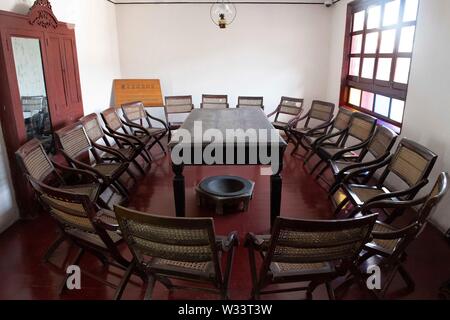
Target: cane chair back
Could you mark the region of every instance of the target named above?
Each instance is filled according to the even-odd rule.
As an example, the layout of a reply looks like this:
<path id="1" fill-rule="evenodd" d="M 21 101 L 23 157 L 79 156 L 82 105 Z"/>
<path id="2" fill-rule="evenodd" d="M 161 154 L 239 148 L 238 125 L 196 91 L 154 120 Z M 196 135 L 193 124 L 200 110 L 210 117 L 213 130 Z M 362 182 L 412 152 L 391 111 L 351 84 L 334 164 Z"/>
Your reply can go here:
<path id="1" fill-rule="evenodd" d="M 189 114 L 194 108 L 192 100 L 192 96 L 166 96 L 165 99 L 165 107 L 164 105 L 165 111 L 166 119 L 169 124 L 179 123 L 182 114 L 185 118 L 187 114 Z"/>
<path id="2" fill-rule="evenodd" d="M 164 217 L 146 214 L 122 207 L 116 206 L 115 210 L 119 225 L 124 237 L 135 259 L 143 270 L 154 269 L 155 272 L 164 272 L 164 268 L 181 273 L 185 270 L 196 273 L 200 276 L 206 274 L 210 277 L 221 279 L 221 272 L 218 254 L 215 244 L 215 235 L 212 218 L 178 218 Z"/>
<path id="3" fill-rule="evenodd" d="M 331 131 L 342 131 L 347 129 L 348 128 L 353 116 L 353 112 L 346 108 L 340 107 L 339 110 L 338 114 L 336 116 L 334 121 L 333 122 L 333 127 Z"/>
<path id="4" fill-rule="evenodd" d="M 143 103 L 141 102 L 133 102 L 126 104 L 122 105 L 122 109 L 124 118 L 129 122 L 138 122 L 142 127 L 146 121 L 151 128 L 151 124 L 150 122 L 147 118 Z"/>
<path id="5" fill-rule="evenodd" d="M 419 211 L 418 218 L 418 223 L 423 226 L 427 223 L 429 217 L 430 217 L 447 193 L 449 188 L 448 184 L 449 176 L 447 172 L 442 172 L 438 177 L 431 191 L 427 197 L 425 202 Z"/>
<path id="6" fill-rule="evenodd" d="M 379 182 L 384 183 L 388 176 L 392 174 L 398 177 L 410 187 L 417 185 L 419 182 L 427 179 L 437 159 L 437 155 L 433 152 L 425 147 L 411 140 L 404 138 L 400 143 L 390 163 L 382 175 Z"/>
<path id="7" fill-rule="evenodd" d="M 122 129 L 124 134 L 128 134 L 128 132 L 123 126 L 123 124 L 119 116 L 116 111 L 116 109 L 112 107 L 105 110 L 101 112 L 101 115 L 104 122 L 109 131 L 113 133 L 118 131 Z"/>
<path id="8" fill-rule="evenodd" d="M 303 110 L 304 103 L 304 99 L 293 98 L 289 97 L 282 97 L 279 105 L 276 111 L 274 122 L 275 126 L 287 126 L 289 122 L 297 117 L 299 117 Z"/>
<path id="9" fill-rule="evenodd" d="M 265 266 L 268 270 L 270 263 L 293 264 L 313 264 L 337 261 L 338 265 L 352 263 L 357 257 L 365 243 L 367 243 L 374 224 L 376 220 L 377 215 L 370 215 L 361 219 L 334 221 L 307 221 L 279 218 L 277 220 L 273 231 L 267 256 L 265 260 Z M 289 264 L 284 266 L 288 268 Z"/>
<path id="10" fill-rule="evenodd" d="M 204 94 L 203 96 L 202 94 L 202 99 L 201 108 L 206 109 L 224 109 L 229 108 L 228 100 L 228 96 L 226 95 L 210 95 Z"/>
<path id="11" fill-rule="evenodd" d="M 91 149 L 91 144 L 89 139 L 84 128 L 80 122 L 77 122 L 62 129 L 56 132 L 56 135 L 59 143 L 65 154 L 70 158 L 75 159 L 82 155 L 88 154 Z"/>
<path id="12" fill-rule="evenodd" d="M 372 136 L 376 127 L 377 122 L 376 118 L 366 114 L 358 112 L 354 113 L 354 114 L 349 126 L 348 135 L 360 141 L 365 141 L 369 140 Z"/>
<path id="13" fill-rule="evenodd" d="M 24 169 L 25 174 L 29 175 L 38 181 L 46 182 L 52 179 L 56 179 L 62 182 L 62 178 L 56 170 L 53 164 L 48 157 L 41 142 L 38 139 L 34 138 L 18 149 L 16 153 L 16 157 L 20 165 Z"/>
<path id="14" fill-rule="evenodd" d="M 102 128 L 97 115 L 94 113 L 91 114 L 81 118 L 80 121 L 81 122 L 90 141 L 95 143 L 96 142 L 101 139 L 105 140 L 106 138 L 105 134 Z"/>
<path id="15" fill-rule="evenodd" d="M 375 133 L 368 147 L 368 151 L 375 159 L 379 159 L 388 154 L 394 145 L 398 137 L 398 135 L 392 130 L 382 125 L 378 125 L 376 129 Z"/>
<path id="16" fill-rule="evenodd" d="M 263 109 L 264 109 L 264 101 L 263 103 L 264 98 L 262 97 L 238 96 L 238 103 L 237 108 L 250 107 L 259 107 Z"/>
<path id="17" fill-rule="evenodd" d="M 297 129 L 300 125 L 304 128 L 309 128 L 312 120 L 316 122 L 314 126 L 321 125 L 325 124 L 330 122 L 333 117 L 335 106 L 334 104 L 318 100 L 314 100 L 312 103 L 311 108 L 305 117 L 300 120 L 306 120 L 302 126 L 300 122 L 297 125 Z"/>
<path id="18" fill-rule="evenodd" d="M 117 233 L 107 231 L 96 224 L 95 219 L 101 215 L 108 218 L 108 220 L 114 224 L 116 222 L 113 215 L 105 215 L 100 213 L 107 213 L 104 209 L 99 210 L 97 206 L 90 199 L 87 195 L 80 193 L 76 193 L 72 191 L 65 191 L 60 189 L 54 188 L 39 182 L 31 177 L 28 178 L 34 189 L 40 194 L 41 199 L 47 206 L 51 215 L 58 223 L 63 231 L 70 236 L 103 248 L 108 248 L 112 246 L 117 242 L 121 240 L 121 236 Z"/>
<path id="19" fill-rule="evenodd" d="M 381 289 L 379 296 L 384 297 L 390 286 L 393 278 L 398 272 L 405 282 L 409 290 L 414 290 L 414 281 L 403 265 L 406 257 L 405 252 L 409 245 L 417 239 L 425 228 L 429 217 L 446 194 L 448 190 L 448 173 L 445 172 L 440 174 L 430 193 L 423 197 L 418 199 L 405 201 L 391 200 L 376 201 L 370 204 L 365 210 L 369 212 L 374 209 L 390 209 L 399 210 L 412 209 L 420 205 L 420 207 L 417 212 L 417 218 L 411 223 L 405 227 L 398 228 L 394 226 L 377 221 L 372 236 L 372 241 L 366 244 L 365 250 L 367 253 L 363 258 L 367 260 L 370 256 L 377 255 L 385 258 L 378 262 L 380 267 L 384 267 L 387 280 Z"/>

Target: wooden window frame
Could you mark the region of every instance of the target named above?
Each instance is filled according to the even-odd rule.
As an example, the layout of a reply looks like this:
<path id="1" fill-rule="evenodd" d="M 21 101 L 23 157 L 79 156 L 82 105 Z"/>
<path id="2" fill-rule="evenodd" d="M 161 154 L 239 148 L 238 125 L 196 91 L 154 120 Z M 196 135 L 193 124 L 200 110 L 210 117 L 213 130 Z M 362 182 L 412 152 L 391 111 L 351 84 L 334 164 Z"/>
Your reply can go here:
<path id="1" fill-rule="evenodd" d="M 406 101 L 411 70 L 414 47 L 411 53 L 404 53 L 398 52 L 400 44 L 402 28 L 410 26 L 417 27 L 417 16 L 415 21 L 403 22 L 404 11 L 406 0 L 400 0 L 400 6 L 398 24 L 387 26 L 383 26 L 384 12 L 384 5 L 394 0 L 358 0 L 348 4 L 347 10 L 343 60 L 341 81 L 340 100 L 341 105 L 372 115 L 387 123 L 399 128 L 401 130 L 403 123 L 395 121 L 390 118 L 375 112 L 376 95 L 382 95 L 390 98 L 389 115 L 392 107 L 392 99 L 400 100 L 405 102 L 404 113 L 406 108 Z M 398 58 L 409 58 L 411 62 L 409 67 L 408 84 L 394 83 L 395 73 Z M 396 29 L 396 34 L 393 53 L 380 53 L 381 40 L 383 31 Z M 379 58 L 392 58 L 390 77 L 390 81 L 384 81 L 376 79 Z M 379 28 L 371 29 L 367 29 L 368 17 L 368 7 L 376 5 L 381 5 L 380 23 Z M 365 47 L 366 33 L 377 32 L 379 33 L 376 53 L 368 54 L 364 53 Z M 364 58 L 375 58 L 373 79 L 361 78 Z M 365 17 L 363 30 L 359 31 L 353 32 L 353 20 L 354 14 L 365 9 Z M 361 107 L 362 97 L 364 91 L 375 94 L 372 111 Z M 360 106 L 353 105 L 348 102 L 351 88 L 362 90 L 361 97 Z M 350 61 L 352 57 L 360 58 L 359 77 L 350 76 Z M 351 54 L 352 38 L 356 35 L 362 35 L 361 50 L 359 54 Z M 417 29 L 416 27 L 413 42 L 414 45 Z"/>

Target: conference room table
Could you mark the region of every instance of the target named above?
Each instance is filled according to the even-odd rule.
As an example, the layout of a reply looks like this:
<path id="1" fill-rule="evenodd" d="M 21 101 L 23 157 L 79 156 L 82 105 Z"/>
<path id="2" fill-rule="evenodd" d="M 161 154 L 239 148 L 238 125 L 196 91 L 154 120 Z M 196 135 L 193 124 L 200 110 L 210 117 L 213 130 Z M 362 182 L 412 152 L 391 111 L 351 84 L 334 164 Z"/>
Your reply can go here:
<path id="1" fill-rule="evenodd" d="M 287 144 L 271 123 L 261 108 L 253 107 L 231 109 L 193 109 L 182 125 L 172 136 L 169 146 L 171 153 L 172 169 L 174 173 L 173 186 L 176 213 L 176 217 L 185 217 L 185 181 L 183 170 L 185 166 L 196 165 L 266 165 L 271 167 L 261 168 L 261 174 L 270 175 L 270 224 L 272 228 L 275 218 L 280 215 L 282 184 L 283 157 Z"/>

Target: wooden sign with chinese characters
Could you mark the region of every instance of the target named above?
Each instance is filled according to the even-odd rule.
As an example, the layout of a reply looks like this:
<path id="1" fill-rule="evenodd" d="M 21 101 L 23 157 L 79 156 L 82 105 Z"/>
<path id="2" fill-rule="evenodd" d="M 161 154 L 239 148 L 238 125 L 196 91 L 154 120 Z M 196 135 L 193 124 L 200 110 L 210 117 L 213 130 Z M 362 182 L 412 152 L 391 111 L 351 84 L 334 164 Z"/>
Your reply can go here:
<path id="1" fill-rule="evenodd" d="M 114 88 L 115 104 L 118 108 L 123 104 L 137 101 L 141 101 L 147 107 L 160 107 L 164 105 L 163 100 L 161 88 L 160 81 L 159 79 L 134 79 L 120 80 L 116 79 L 114 82 Z"/>

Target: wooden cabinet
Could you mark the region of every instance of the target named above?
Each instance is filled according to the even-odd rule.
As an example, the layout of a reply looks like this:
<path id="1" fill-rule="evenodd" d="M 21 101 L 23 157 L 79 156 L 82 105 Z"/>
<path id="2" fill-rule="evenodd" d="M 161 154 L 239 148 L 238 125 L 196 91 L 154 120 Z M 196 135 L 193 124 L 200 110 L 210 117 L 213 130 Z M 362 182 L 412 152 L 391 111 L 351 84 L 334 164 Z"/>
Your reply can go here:
<path id="1" fill-rule="evenodd" d="M 22 218 L 28 218 L 35 215 L 37 207 L 34 202 L 34 197 L 26 180 L 15 159 L 15 151 L 24 143 L 34 137 L 40 138 L 51 151 L 53 132 L 68 124 L 75 122 L 83 115 L 83 108 L 76 47 L 74 25 L 59 22 L 53 13 L 49 0 L 36 0 L 28 15 L 21 15 L 0 10 L 0 109 L 0 118 L 7 151 L 16 198 Z"/>

